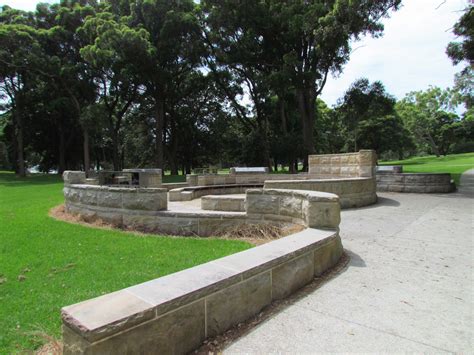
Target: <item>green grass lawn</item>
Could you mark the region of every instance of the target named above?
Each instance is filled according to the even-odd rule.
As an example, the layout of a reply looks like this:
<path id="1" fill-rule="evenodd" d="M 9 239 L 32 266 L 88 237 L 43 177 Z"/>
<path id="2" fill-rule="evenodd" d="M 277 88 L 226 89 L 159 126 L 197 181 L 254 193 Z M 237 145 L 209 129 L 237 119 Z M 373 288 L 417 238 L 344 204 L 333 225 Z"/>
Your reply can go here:
<path id="1" fill-rule="evenodd" d="M 213 239 L 159 237 L 155 236 L 139 236 L 124 232 L 96 229 L 54 220 L 48 216 L 48 209 L 63 202 L 61 179 L 55 176 L 34 176 L 19 180 L 12 173 L 0 172 L 0 353 L 14 353 L 38 348 L 44 340 L 31 334 L 37 330 L 54 337 L 60 338 L 60 308 L 65 306 L 174 272 L 249 248 L 249 244 L 244 242 Z"/>
<path id="2" fill-rule="evenodd" d="M 474 153 L 465 153 L 461 154 L 456 154 L 438 157 L 434 156 L 416 157 L 404 160 L 379 162 L 380 165 L 403 165 L 403 171 L 408 173 L 412 172 L 421 173 L 450 173 L 456 184 L 459 185 L 460 175 L 467 170 L 474 168 Z"/>

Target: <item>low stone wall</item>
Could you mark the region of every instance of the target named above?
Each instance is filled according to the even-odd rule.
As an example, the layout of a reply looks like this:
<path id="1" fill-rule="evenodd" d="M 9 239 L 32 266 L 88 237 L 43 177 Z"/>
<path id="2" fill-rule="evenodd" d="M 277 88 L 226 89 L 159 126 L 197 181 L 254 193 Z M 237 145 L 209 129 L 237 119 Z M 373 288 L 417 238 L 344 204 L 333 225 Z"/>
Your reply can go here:
<path id="1" fill-rule="evenodd" d="M 161 186 L 162 188 L 166 188 L 168 191 L 171 190 L 180 188 L 189 187 L 189 184 L 186 182 L 182 182 L 180 183 L 163 183 Z"/>
<path id="2" fill-rule="evenodd" d="M 73 305 L 62 309 L 64 354 L 184 354 L 198 348 L 206 338 L 217 335 L 255 315 L 272 302 L 288 296 L 337 263 L 343 252 L 342 245 L 337 232 L 308 229 L 302 232 L 232 255 L 173 274 Z"/>
<path id="3" fill-rule="evenodd" d="M 372 150 L 360 150 L 359 152 L 355 153 L 329 154 L 319 155 L 311 155 L 308 157 L 309 167 L 309 175 L 315 175 L 321 178 L 339 178 L 362 177 L 373 177 L 375 174 L 375 167 L 377 160 L 376 152 Z"/>
<path id="4" fill-rule="evenodd" d="M 251 218 L 260 218 L 264 215 L 265 217 L 273 220 L 301 224 L 309 228 L 338 228 L 340 221 L 340 212 L 339 199 L 336 195 L 329 193 L 309 191 L 301 191 L 278 189 L 252 189 L 247 191 L 245 205 L 247 216 Z"/>
<path id="5" fill-rule="evenodd" d="M 259 187 L 263 187 L 263 183 L 261 184 L 220 185 L 193 186 L 175 189 L 169 191 L 169 201 L 190 201 L 197 198 L 208 195 L 216 195 L 237 194 L 241 194 L 245 193 L 247 189 Z"/>
<path id="6" fill-rule="evenodd" d="M 348 178 L 344 179 L 314 179 L 299 181 L 289 181 L 285 180 L 277 181 L 265 181 L 265 189 L 280 189 L 299 190 L 318 191 L 331 193 L 335 194 L 339 197 L 342 208 L 348 208 L 365 206 L 375 203 L 377 200 L 376 189 L 376 183 L 374 178 Z"/>
<path id="7" fill-rule="evenodd" d="M 340 211 L 339 198 L 335 195 L 309 191 L 301 193 L 281 190 L 251 190 L 246 200 L 251 202 L 246 212 L 232 212 L 198 211 L 189 212 L 179 211 L 165 211 L 166 189 L 136 189 L 81 185 L 68 185 L 64 190 L 66 211 L 92 219 L 99 218 L 106 222 L 138 230 L 175 235 L 194 235 L 205 236 L 216 235 L 230 228 L 246 224 L 264 224 L 287 223 L 298 224 L 308 227 L 337 229 L 339 224 L 339 215 Z M 270 200 L 277 204 L 271 208 L 267 205 Z M 298 198 L 302 203 L 289 203 Z M 147 190 L 141 192 L 131 190 Z"/>
<path id="8" fill-rule="evenodd" d="M 279 174 L 257 173 L 259 174 L 251 173 L 241 173 L 237 174 L 219 174 L 197 175 L 187 175 L 187 181 L 190 186 L 202 186 L 223 185 L 227 185 L 262 184 L 267 180 L 279 180 L 283 179 L 296 180 L 307 179 L 311 177 L 307 173 L 293 174 Z"/>
<path id="9" fill-rule="evenodd" d="M 377 173 L 376 177 L 377 191 L 384 192 L 396 192 L 419 193 L 448 193 L 454 191 L 455 187 L 451 182 L 451 174 L 421 173 Z"/>
<path id="10" fill-rule="evenodd" d="M 224 211 L 245 212 L 245 196 L 227 195 L 209 195 L 201 197 L 201 207 L 203 210 Z"/>

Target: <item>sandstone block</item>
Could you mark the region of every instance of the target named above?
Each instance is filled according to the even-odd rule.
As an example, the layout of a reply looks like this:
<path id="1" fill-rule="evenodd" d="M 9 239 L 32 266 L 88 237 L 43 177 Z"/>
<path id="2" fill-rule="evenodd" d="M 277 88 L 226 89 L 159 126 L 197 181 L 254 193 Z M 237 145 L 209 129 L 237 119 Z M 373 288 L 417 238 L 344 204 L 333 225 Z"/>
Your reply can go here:
<path id="1" fill-rule="evenodd" d="M 205 317 L 204 300 L 200 300 L 147 322 L 143 324 L 100 342 L 93 344 L 88 353 L 94 354 L 185 354 L 197 348 L 205 339 Z"/>
<path id="2" fill-rule="evenodd" d="M 247 213 L 253 214 L 270 213 L 275 214 L 279 214 L 279 200 L 278 196 L 264 195 L 259 195 L 247 194 L 246 203 L 246 209 Z"/>
<path id="3" fill-rule="evenodd" d="M 272 270 L 272 294 L 273 300 L 283 299 L 293 293 L 297 290 L 310 282 L 314 276 L 314 256 L 312 252 L 286 262 Z"/>
<path id="4" fill-rule="evenodd" d="M 105 188 L 104 189 L 98 190 L 97 193 L 97 204 L 100 206 L 116 208 L 122 208 L 122 193 L 119 191 L 110 191 L 109 189 Z"/>
<path id="5" fill-rule="evenodd" d="M 251 316 L 258 313 L 262 308 L 271 303 L 271 278 L 270 271 L 264 273 L 245 280 L 218 293 L 211 295 L 206 299 L 207 313 L 207 336 L 213 336 L 221 333 L 228 329 L 234 325 L 245 320 Z"/>
<path id="6" fill-rule="evenodd" d="M 338 228 L 340 221 L 340 204 L 337 202 L 313 202 L 303 201 L 303 211 L 305 218 L 306 223 L 309 228 Z"/>
<path id="7" fill-rule="evenodd" d="M 289 197 L 282 197 L 280 201 L 280 214 L 287 216 L 298 218 L 302 218 L 303 215 L 302 210 L 302 198 L 287 196 Z"/>
<path id="8" fill-rule="evenodd" d="M 84 184 L 86 179 L 86 177 L 85 172 L 79 171 L 64 171 L 62 177 L 63 175 L 63 180 L 65 184 Z"/>

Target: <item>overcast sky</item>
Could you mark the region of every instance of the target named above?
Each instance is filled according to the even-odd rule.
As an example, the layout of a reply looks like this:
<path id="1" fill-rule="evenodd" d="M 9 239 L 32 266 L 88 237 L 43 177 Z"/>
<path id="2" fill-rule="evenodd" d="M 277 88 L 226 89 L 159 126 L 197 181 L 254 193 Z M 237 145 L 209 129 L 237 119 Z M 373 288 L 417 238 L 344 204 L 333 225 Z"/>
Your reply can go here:
<path id="1" fill-rule="evenodd" d="M 454 67 L 445 53 L 445 49 L 448 43 L 455 39 L 451 31 L 452 27 L 461 15 L 463 10 L 468 4 L 470 0 L 404 0 L 402 8 L 383 21 L 385 25 L 384 37 L 378 39 L 366 38 L 359 42 L 353 44 L 354 51 L 349 62 L 345 67 L 343 73 L 337 78 L 329 78 L 323 91 L 322 99 L 332 106 L 343 94 L 354 80 L 365 76 L 371 81 L 379 80 L 383 82 L 388 92 L 400 98 L 410 91 L 427 89 L 429 85 L 438 86 L 444 88 L 452 86 L 454 74 L 460 70 L 462 66 Z M 27 10 L 34 10 L 37 0 L 0 0 L 0 4 L 6 4 L 12 7 Z M 44 2 L 55 2 L 55 0 L 49 0 Z"/>

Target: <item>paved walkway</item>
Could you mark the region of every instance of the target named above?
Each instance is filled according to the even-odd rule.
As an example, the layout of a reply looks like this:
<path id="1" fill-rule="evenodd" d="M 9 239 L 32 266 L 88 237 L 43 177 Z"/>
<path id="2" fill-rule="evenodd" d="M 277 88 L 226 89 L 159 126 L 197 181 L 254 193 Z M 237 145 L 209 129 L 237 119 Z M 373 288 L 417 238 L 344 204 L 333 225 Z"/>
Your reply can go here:
<path id="1" fill-rule="evenodd" d="M 350 252 L 351 260 L 347 269 L 315 291 L 301 299 L 260 325 L 228 347 L 225 353 L 241 353 L 364 352 L 379 353 L 384 352 L 473 353 L 474 323 L 473 317 L 474 301 L 473 249 L 474 227 L 474 199 L 458 193 L 441 195 L 401 194 L 379 193 L 379 204 L 370 207 L 343 211 L 342 215 L 341 234 L 344 246 Z"/>

